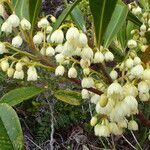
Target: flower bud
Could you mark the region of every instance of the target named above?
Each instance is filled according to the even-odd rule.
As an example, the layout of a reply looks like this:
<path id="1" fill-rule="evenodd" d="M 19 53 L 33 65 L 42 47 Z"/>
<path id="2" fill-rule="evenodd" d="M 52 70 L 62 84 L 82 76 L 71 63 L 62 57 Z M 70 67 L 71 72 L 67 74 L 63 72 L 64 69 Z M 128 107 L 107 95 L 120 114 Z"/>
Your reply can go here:
<path id="1" fill-rule="evenodd" d="M 31 28 L 31 24 L 28 20 L 24 18 L 24 19 L 21 20 L 21 23 L 20 23 L 23 30 L 30 30 Z"/>
<path id="2" fill-rule="evenodd" d="M 52 33 L 51 38 L 51 42 L 53 43 L 62 44 L 64 40 L 64 34 L 62 30 L 61 29 L 57 29 L 59 30 L 56 30 Z"/>
<path id="3" fill-rule="evenodd" d="M 7 71 L 9 67 L 9 63 L 8 60 L 3 60 L 1 63 L 1 67 L 2 71 L 6 72 Z"/>
<path id="4" fill-rule="evenodd" d="M 8 21 L 12 26 L 13 28 L 14 26 L 14 28 L 19 26 L 20 22 L 20 21 L 19 17 L 15 14 L 13 14 L 9 16 Z"/>
<path id="5" fill-rule="evenodd" d="M 101 107 L 105 107 L 107 105 L 108 101 L 108 99 L 106 95 L 104 94 L 103 93 L 100 97 L 99 104 Z"/>
<path id="6" fill-rule="evenodd" d="M 46 54 L 46 50 L 43 46 L 42 49 L 41 48 L 40 52 L 44 57 Z"/>
<path id="7" fill-rule="evenodd" d="M 113 70 L 110 72 L 110 78 L 111 76 L 112 80 L 116 80 L 118 76 L 118 75 L 117 71 Z"/>
<path id="8" fill-rule="evenodd" d="M 142 9 L 138 6 L 137 8 L 133 9 L 132 13 L 136 15 L 140 15 L 142 13 Z"/>
<path id="9" fill-rule="evenodd" d="M 63 76 L 65 71 L 65 68 L 61 65 L 59 66 L 55 69 L 55 75 L 58 76 Z"/>
<path id="10" fill-rule="evenodd" d="M 132 39 L 128 41 L 128 48 L 132 49 L 137 47 L 137 42 L 134 40 Z"/>
<path id="11" fill-rule="evenodd" d="M 16 79 L 23 79 L 24 78 L 24 74 L 23 70 L 19 71 L 15 71 L 13 78 Z"/>
<path id="12" fill-rule="evenodd" d="M 81 83 L 82 87 L 85 88 L 90 88 L 94 86 L 94 80 L 90 77 L 87 77 L 83 78 L 83 79 Z"/>
<path id="13" fill-rule="evenodd" d="M 85 76 L 88 75 L 89 75 L 90 71 L 90 69 L 89 68 L 85 68 L 84 67 L 83 72 Z"/>
<path id="14" fill-rule="evenodd" d="M 140 48 L 142 52 L 145 52 L 148 47 L 147 45 L 142 45 Z"/>
<path id="15" fill-rule="evenodd" d="M 120 128 L 119 128 L 117 124 L 113 122 L 112 122 L 110 123 L 109 124 L 109 128 L 112 134 L 113 133 L 115 135 L 121 135 L 123 132 L 124 131 Z"/>
<path id="16" fill-rule="evenodd" d="M 138 125 L 136 121 L 132 120 L 128 122 L 128 129 L 131 130 L 135 131 L 138 130 Z"/>
<path id="17" fill-rule="evenodd" d="M 85 89 L 83 89 L 81 93 L 82 97 L 82 99 L 89 99 L 90 97 L 89 91 Z"/>
<path id="18" fill-rule="evenodd" d="M 46 56 L 50 56 L 50 57 L 55 55 L 55 51 L 53 47 L 49 46 L 46 50 Z"/>
<path id="19" fill-rule="evenodd" d="M 53 23 L 57 22 L 56 21 L 56 18 L 54 16 L 50 16 L 52 17 L 50 18 Z"/>
<path id="20" fill-rule="evenodd" d="M 77 78 L 77 70 L 73 67 L 71 67 L 68 72 L 68 77 L 71 78 Z"/>
<path id="21" fill-rule="evenodd" d="M 17 36 L 12 39 L 12 45 L 17 48 L 18 48 L 22 45 L 23 41 L 21 37 L 22 36 L 17 35 L 19 36 Z"/>
<path id="22" fill-rule="evenodd" d="M 96 125 L 98 120 L 97 117 L 92 117 L 90 122 L 91 126 L 95 126 Z"/>
<path id="23" fill-rule="evenodd" d="M 114 59 L 114 55 L 109 51 L 108 50 L 105 54 L 105 61 L 109 62 L 107 61 L 113 61 Z"/>
<path id="24" fill-rule="evenodd" d="M 103 63 L 104 61 L 104 55 L 99 51 L 95 53 L 94 59 L 94 63 Z"/>
<path id="25" fill-rule="evenodd" d="M 9 67 L 7 71 L 7 75 L 9 78 L 13 77 L 15 70 L 11 67 L 10 68 Z"/>
<path id="26" fill-rule="evenodd" d="M 0 54 L 3 54 L 7 52 L 6 48 L 4 43 L 0 42 Z"/>
<path id="27" fill-rule="evenodd" d="M 38 28 L 45 28 L 49 26 L 49 22 L 46 17 L 44 18 L 42 18 L 38 23 Z"/>
<path id="28" fill-rule="evenodd" d="M 50 25 L 46 28 L 46 32 L 47 34 L 51 34 L 51 33 L 53 29 Z"/>
<path id="29" fill-rule="evenodd" d="M 6 21 L 2 24 L 1 29 L 1 31 L 6 33 L 7 34 L 13 33 L 12 32 L 12 25 L 7 21 Z"/>
<path id="30" fill-rule="evenodd" d="M 27 81 L 36 81 L 38 77 L 36 69 L 34 66 L 30 66 L 27 71 Z"/>

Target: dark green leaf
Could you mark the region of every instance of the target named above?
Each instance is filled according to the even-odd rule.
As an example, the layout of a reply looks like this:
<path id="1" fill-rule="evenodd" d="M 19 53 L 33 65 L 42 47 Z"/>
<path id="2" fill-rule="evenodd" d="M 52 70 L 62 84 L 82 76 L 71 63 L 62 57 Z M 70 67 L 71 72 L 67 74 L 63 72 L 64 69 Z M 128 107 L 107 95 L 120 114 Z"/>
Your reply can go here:
<path id="1" fill-rule="evenodd" d="M 104 40 L 104 47 L 108 48 L 111 43 L 112 42 L 114 38 L 122 27 L 125 22 L 128 12 L 128 7 L 125 5 L 116 5 L 116 7 L 114 11 L 110 22 L 105 33 Z"/>
<path id="2" fill-rule="evenodd" d="M 135 24 L 135 25 L 140 26 L 142 25 L 142 22 L 134 15 L 130 12 L 129 11 L 127 18 L 129 20 Z"/>
<path id="3" fill-rule="evenodd" d="M 84 32 L 86 32 L 86 23 L 83 15 L 80 9 L 76 6 L 72 11 L 71 13 L 71 17 L 72 19 L 78 27 L 80 29 Z"/>
<path id="4" fill-rule="evenodd" d="M 15 89 L 11 91 L 6 94 L 0 99 L 0 103 L 6 103 L 12 106 L 14 106 L 24 101 L 25 100 L 27 100 L 33 97 L 38 95 L 45 90 L 45 89 L 34 87 L 23 87 L 21 88 Z"/>
<path id="5" fill-rule="evenodd" d="M 13 108 L 8 105 L 3 103 L 4 104 L 0 104 L 0 149 L 3 150 L 23 150 L 23 135 L 21 127 L 18 116 L 17 115 Z"/>
<path id="6" fill-rule="evenodd" d="M 13 0 L 11 1 L 12 5 L 11 3 L 13 11 L 15 11 L 15 12 L 19 17 L 20 19 L 25 18 L 29 20 L 29 1 L 31 0 Z"/>
<path id="7" fill-rule="evenodd" d="M 32 25 L 32 27 L 31 31 L 33 32 L 35 24 L 36 24 L 39 13 L 41 9 L 42 0 L 30 0 L 29 3 L 29 9 L 30 21 Z"/>
<path id="8" fill-rule="evenodd" d="M 117 2 L 117 0 L 89 0 L 90 4 L 90 6 L 92 14 L 94 20 L 95 32 L 97 44 L 97 45 L 99 48 L 102 43 L 103 38 L 107 27 L 109 23 L 111 18 Z"/>
<path id="9" fill-rule="evenodd" d="M 60 90 L 56 91 L 54 95 L 55 95 L 56 98 L 62 101 L 72 105 L 80 105 L 82 100 L 81 93 L 73 91 L 63 90 Z"/>
<path id="10" fill-rule="evenodd" d="M 59 28 L 59 27 L 66 18 L 71 12 L 74 8 L 81 0 L 77 0 L 72 4 L 68 4 L 67 8 L 64 10 L 57 20 L 53 28 L 54 31 Z"/>

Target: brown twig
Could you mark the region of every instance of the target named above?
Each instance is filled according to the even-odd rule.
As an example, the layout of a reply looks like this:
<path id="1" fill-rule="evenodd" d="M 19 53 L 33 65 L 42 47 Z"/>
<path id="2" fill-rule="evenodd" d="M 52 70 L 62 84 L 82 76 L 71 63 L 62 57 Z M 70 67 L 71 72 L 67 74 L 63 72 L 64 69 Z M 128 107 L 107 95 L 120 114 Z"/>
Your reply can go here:
<path id="1" fill-rule="evenodd" d="M 139 119 L 145 126 L 150 127 L 150 120 L 146 118 L 145 117 L 143 113 L 141 111 L 137 116 Z"/>

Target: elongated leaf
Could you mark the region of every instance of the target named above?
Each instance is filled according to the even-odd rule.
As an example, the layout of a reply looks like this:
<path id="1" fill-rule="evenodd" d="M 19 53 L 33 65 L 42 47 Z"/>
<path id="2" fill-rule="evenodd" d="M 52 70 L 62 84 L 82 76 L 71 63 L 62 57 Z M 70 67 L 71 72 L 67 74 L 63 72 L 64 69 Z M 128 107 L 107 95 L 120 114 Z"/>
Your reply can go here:
<path id="1" fill-rule="evenodd" d="M 86 23 L 83 15 L 80 9 L 76 6 L 72 11 L 71 13 L 71 17 L 72 19 L 78 27 L 79 28 L 84 32 L 86 32 Z"/>
<path id="2" fill-rule="evenodd" d="M 128 7 L 125 5 L 116 5 L 116 7 L 114 11 L 110 22 L 105 33 L 104 40 L 104 47 L 108 48 L 111 43 L 113 39 L 117 34 L 122 27 L 125 22 L 128 12 Z"/>
<path id="3" fill-rule="evenodd" d="M 11 1 L 12 5 L 11 3 L 13 11 L 15 11 L 15 12 L 19 17 L 20 19 L 25 18 L 29 20 L 29 1 L 31 0 L 13 0 Z"/>
<path id="4" fill-rule="evenodd" d="M 6 94 L 0 99 L 0 103 L 6 103 L 10 105 L 10 106 L 14 106 L 24 101 L 25 100 L 27 100 L 33 97 L 38 95 L 45 90 L 40 88 L 34 87 L 23 87 L 21 88 L 15 89 L 11 91 Z"/>
<path id="5" fill-rule="evenodd" d="M 90 6 L 92 14 L 94 20 L 95 32 L 97 44 L 97 45 L 99 48 L 102 43 L 103 37 L 105 33 L 106 29 L 111 18 L 117 2 L 117 0 L 89 0 L 90 4 Z"/>
<path id="6" fill-rule="evenodd" d="M 72 4 L 68 4 L 67 8 L 64 10 L 57 20 L 53 28 L 54 31 L 59 28 L 59 27 L 66 18 L 71 12 L 74 8 L 81 0 L 77 0 Z"/>
<path id="7" fill-rule="evenodd" d="M 125 49 L 127 45 L 127 39 L 128 41 L 127 37 L 127 33 L 126 28 L 127 27 L 126 22 L 125 22 L 121 29 L 119 31 L 117 35 L 117 40 L 118 40 L 120 44 L 122 49 L 125 50 Z"/>
<path id="8" fill-rule="evenodd" d="M 0 149 L 3 150 L 23 150 L 23 135 L 20 123 L 18 117 L 16 113 L 12 107 L 6 104 L 0 104 Z"/>
<path id="9" fill-rule="evenodd" d="M 56 91 L 54 95 L 55 95 L 56 98 L 62 101 L 72 105 L 80 105 L 82 100 L 81 94 L 79 92 L 71 91 L 63 90 L 59 90 L 57 91 Z"/>
<path id="10" fill-rule="evenodd" d="M 29 11 L 30 19 L 32 26 L 31 32 L 33 32 L 34 27 L 37 21 L 38 16 L 41 9 L 42 0 L 29 0 Z"/>
<path id="11" fill-rule="evenodd" d="M 130 12 L 129 11 L 127 18 L 129 20 L 135 24 L 135 25 L 140 26 L 142 25 L 142 22 L 134 15 Z"/>

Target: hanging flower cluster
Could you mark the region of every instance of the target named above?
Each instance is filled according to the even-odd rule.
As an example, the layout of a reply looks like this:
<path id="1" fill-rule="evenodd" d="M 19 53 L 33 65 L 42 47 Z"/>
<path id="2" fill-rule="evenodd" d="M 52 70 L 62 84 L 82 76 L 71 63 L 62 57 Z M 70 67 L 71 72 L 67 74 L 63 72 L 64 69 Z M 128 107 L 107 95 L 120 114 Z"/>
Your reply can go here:
<path id="1" fill-rule="evenodd" d="M 90 48 L 86 34 L 79 30 L 73 25 L 64 24 L 58 29 L 54 31 L 50 22 L 47 17 L 42 18 L 37 25 L 39 30 L 32 38 L 36 50 L 44 57 L 50 59 L 54 58 L 56 62 L 57 66 L 55 70 L 55 76 L 61 76 L 68 75 L 68 78 L 75 78 L 80 77 L 82 81 L 81 82 L 82 89 L 81 93 L 83 99 L 90 99 L 95 105 L 96 115 L 93 116 L 91 120 L 91 125 L 94 126 L 95 135 L 100 136 L 108 137 L 112 134 L 121 135 L 126 127 L 130 130 L 138 130 L 138 125 L 136 121 L 132 119 L 132 116 L 139 113 L 138 103 L 141 102 L 149 101 L 150 97 L 150 63 L 144 64 L 138 56 L 137 51 L 140 50 L 143 52 L 146 50 L 148 43 L 145 37 L 145 32 L 150 30 L 150 14 L 147 12 L 143 13 L 141 8 L 133 5 L 129 5 L 132 12 L 141 18 L 143 25 L 138 29 L 131 31 L 133 38 L 129 40 L 127 45 L 129 50 L 124 60 L 115 67 L 111 71 L 108 75 L 113 82 L 109 85 L 100 79 L 94 78 L 93 73 L 99 74 L 99 72 L 95 71 L 91 68 L 91 65 L 96 64 L 106 64 L 104 63 L 114 61 L 114 55 L 107 49 L 102 46 L 99 48 Z M 13 55 L 11 56 L 6 56 L 0 60 L 0 64 L 2 71 L 7 72 L 8 77 L 12 77 L 16 79 L 24 79 L 24 68 L 27 68 L 27 81 L 36 81 L 38 78 L 37 71 L 35 67 L 38 64 L 27 57 L 18 58 Z M 1 30 L 7 34 L 12 33 L 14 28 L 18 28 L 20 26 L 21 30 L 28 31 L 31 29 L 31 23 L 25 19 L 20 20 L 18 16 L 14 12 L 2 25 Z M 11 48 L 14 50 L 21 49 L 24 42 L 22 34 L 19 34 L 12 38 L 12 42 L 8 47 L 8 43 L 4 42 L 0 42 L 0 54 L 8 53 Z M 94 88 L 103 92 L 101 96 L 88 91 L 89 88 Z M 78 72 L 77 68 L 81 67 L 82 77 Z M 51 22 L 56 22 L 55 18 L 51 16 Z"/>

